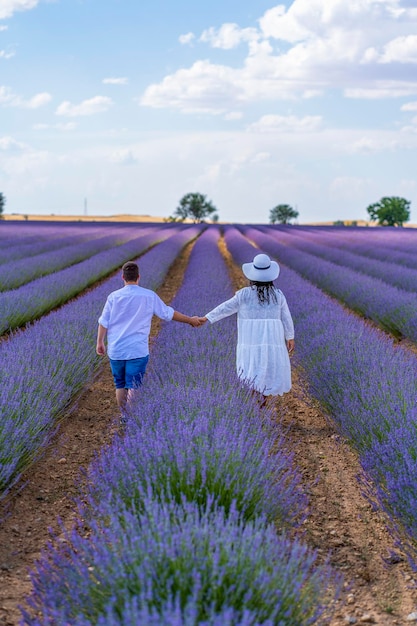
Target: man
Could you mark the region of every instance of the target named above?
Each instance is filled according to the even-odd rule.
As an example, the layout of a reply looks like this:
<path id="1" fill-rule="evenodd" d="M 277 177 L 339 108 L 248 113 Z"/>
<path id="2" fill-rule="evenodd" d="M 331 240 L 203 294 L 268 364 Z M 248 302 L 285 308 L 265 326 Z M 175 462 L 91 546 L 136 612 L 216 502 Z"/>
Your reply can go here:
<path id="1" fill-rule="evenodd" d="M 105 339 L 107 335 L 107 351 L 116 389 L 116 400 L 122 414 L 121 422 L 126 423 L 126 410 L 127 402 L 134 390 L 141 385 L 149 357 L 149 337 L 153 314 L 166 321 L 172 320 L 189 324 L 194 327 L 201 326 L 198 316 L 190 317 L 178 312 L 164 303 L 154 291 L 139 286 L 140 275 L 138 265 L 130 261 L 122 266 L 122 278 L 125 286 L 109 294 L 101 315 L 98 321 L 98 329 L 96 350 L 97 354 L 104 356 L 106 352 Z"/>

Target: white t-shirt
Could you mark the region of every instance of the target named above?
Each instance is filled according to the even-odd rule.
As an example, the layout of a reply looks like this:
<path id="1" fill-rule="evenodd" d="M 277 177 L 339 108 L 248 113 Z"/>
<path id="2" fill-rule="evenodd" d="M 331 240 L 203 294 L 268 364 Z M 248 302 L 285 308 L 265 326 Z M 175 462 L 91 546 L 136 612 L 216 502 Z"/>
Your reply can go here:
<path id="1" fill-rule="evenodd" d="M 266 395 L 281 395 L 291 390 L 291 366 L 286 344 L 286 340 L 294 338 L 294 324 L 284 294 L 276 288 L 277 301 L 261 305 L 258 300 L 256 290 L 250 287 L 246 287 L 237 292 L 231 299 L 221 304 L 206 315 L 210 323 L 216 322 L 227 316 L 237 313 L 238 337 L 236 355 L 236 366 L 239 377 L 249 383 L 253 388 Z"/>
<path id="2" fill-rule="evenodd" d="M 98 323 L 107 329 L 107 351 L 109 358 L 116 360 L 126 360 L 144 357 L 149 354 L 149 336 L 153 314 L 166 321 L 171 321 L 175 310 L 163 302 L 155 292 L 137 285 L 125 285 L 124 287 L 109 294 Z"/>

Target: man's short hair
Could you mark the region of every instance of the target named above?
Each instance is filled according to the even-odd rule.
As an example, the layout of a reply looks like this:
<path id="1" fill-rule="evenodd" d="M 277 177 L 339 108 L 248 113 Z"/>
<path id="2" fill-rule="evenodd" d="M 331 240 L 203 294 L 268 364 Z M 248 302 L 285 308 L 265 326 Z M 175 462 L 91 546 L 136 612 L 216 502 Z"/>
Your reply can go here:
<path id="1" fill-rule="evenodd" d="M 135 282 L 139 277 L 139 268 L 137 264 L 134 262 L 130 261 L 125 263 L 122 267 L 123 277 L 126 282 Z"/>

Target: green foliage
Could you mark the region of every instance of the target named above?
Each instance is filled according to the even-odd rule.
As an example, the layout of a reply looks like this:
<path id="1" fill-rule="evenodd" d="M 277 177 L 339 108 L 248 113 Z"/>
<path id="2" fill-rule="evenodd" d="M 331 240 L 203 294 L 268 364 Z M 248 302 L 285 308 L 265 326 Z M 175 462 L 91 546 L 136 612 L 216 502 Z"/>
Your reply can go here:
<path id="1" fill-rule="evenodd" d="M 2 192 L 0 192 L 0 219 L 2 219 L 2 216 L 5 204 L 6 204 L 6 198 Z"/>
<path id="2" fill-rule="evenodd" d="M 206 199 L 206 196 L 200 193 L 188 193 L 181 198 L 179 205 L 176 209 L 172 218 L 172 221 L 182 221 L 188 218 L 192 219 L 196 223 L 203 222 L 205 218 L 211 217 L 212 221 L 217 221 L 218 217 L 216 213 L 216 208 L 211 201 Z"/>
<path id="3" fill-rule="evenodd" d="M 377 221 L 380 226 L 401 226 L 410 219 L 410 201 L 406 200 L 405 198 L 392 196 L 394 197 L 383 197 L 379 202 L 372 204 L 367 207 L 367 211 L 372 221 Z"/>
<path id="4" fill-rule="evenodd" d="M 285 224 L 289 224 L 292 219 L 296 219 L 299 215 L 298 211 L 289 205 L 285 204 L 280 204 L 271 209 L 269 219 L 271 224 L 278 223 Z"/>

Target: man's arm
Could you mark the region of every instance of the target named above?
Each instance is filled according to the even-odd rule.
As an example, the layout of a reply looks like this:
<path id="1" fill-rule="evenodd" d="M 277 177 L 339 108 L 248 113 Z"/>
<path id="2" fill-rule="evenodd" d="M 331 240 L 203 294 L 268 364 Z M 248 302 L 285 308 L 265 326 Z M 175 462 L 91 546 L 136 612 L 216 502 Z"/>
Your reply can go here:
<path id="1" fill-rule="evenodd" d="M 96 350 L 96 354 L 103 356 L 106 354 L 106 350 L 105 343 L 104 341 L 107 333 L 107 329 L 99 323 L 98 328 Z"/>
<path id="2" fill-rule="evenodd" d="M 197 316 L 190 317 L 175 310 L 172 319 L 173 320 L 178 322 L 185 323 L 189 324 L 194 327 L 197 327 L 201 325 L 200 318 Z"/>

